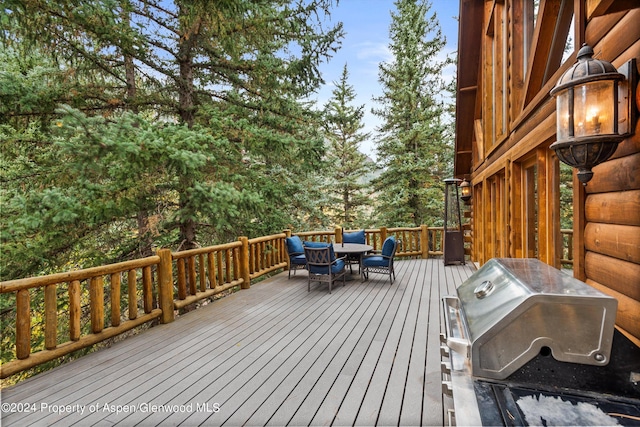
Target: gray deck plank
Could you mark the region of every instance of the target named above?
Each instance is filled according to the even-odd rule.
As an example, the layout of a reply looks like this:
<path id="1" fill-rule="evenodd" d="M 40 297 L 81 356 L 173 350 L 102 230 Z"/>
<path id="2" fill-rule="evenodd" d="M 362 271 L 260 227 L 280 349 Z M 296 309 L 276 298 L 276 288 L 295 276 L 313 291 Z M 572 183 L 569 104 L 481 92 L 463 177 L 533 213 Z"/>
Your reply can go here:
<path id="1" fill-rule="evenodd" d="M 384 316 L 387 298 L 396 292 L 395 288 L 384 283 L 370 283 L 365 285 L 374 289 L 381 298 L 377 298 L 368 306 L 367 317 L 362 321 L 366 322 L 364 331 L 358 336 L 354 337 L 356 341 L 353 348 L 341 366 L 338 372 L 327 369 L 313 391 L 306 397 L 293 418 L 288 421 L 293 425 L 298 425 L 311 418 L 313 425 L 327 425 L 333 422 L 334 417 L 345 400 L 345 395 L 352 385 L 356 374 L 359 370 L 376 332 Z"/>
<path id="2" fill-rule="evenodd" d="M 473 266 L 444 266 L 441 259 L 397 261 L 397 280 L 391 285 L 384 275 L 371 274 L 369 282 L 353 281 L 329 294 L 325 286 L 313 285 L 308 293 L 306 274 L 300 272 L 289 281 L 284 273 L 181 316 L 172 324 L 160 325 L 2 391 L 2 401 L 56 405 L 86 405 L 85 413 L 74 412 L 58 414 L 48 411 L 29 413 L 2 414 L 2 425 L 80 426 L 109 424 L 150 426 L 161 425 L 375 425 L 437 425 L 443 423 L 439 364 L 440 296 L 455 293 L 455 287 L 473 272 Z M 185 405 L 185 411 L 142 411 L 140 406 L 131 414 L 103 411 L 103 404 L 119 405 Z M 219 412 L 206 412 L 215 404 L 221 405 Z M 99 410 L 88 413 L 88 406 L 96 404 Z M 203 406 L 195 412 L 196 404 Z"/>
<path id="3" fill-rule="evenodd" d="M 374 292 L 374 287 L 370 286 L 365 292 L 360 292 L 357 302 L 357 308 L 339 328 L 339 332 L 328 346 L 323 349 L 318 358 L 309 360 L 305 363 L 298 363 L 291 372 L 261 404 L 261 410 L 253 413 L 246 421 L 247 425 L 254 425 L 264 421 L 271 425 L 287 425 L 306 399 L 314 403 L 317 408 L 317 401 L 325 399 L 356 346 L 358 339 L 366 330 L 372 304 L 377 304 L 381 301 L 384 294 L 380 292 Z M 358 287 L 365 286 L 360 284 L 350 284 Z"/>
<path id="4" fill-rule="evenodd" d="M 392 322 L 398 307 L 401 305 L 405 288 L 402 284 L 407 270 L 397 271 L 397 280 L 389 287 L 393 290 L 389 293 L 389 302 L 377 311 L 377 320 L 374 326 L 373 336 L 367 344 L 366 351 L 362 358 L 353 361 L 357 368 L 352 381 L 338 408 L 335 412 L 325 411 L 319 411 L 314 419 L 314 425 L 319 424 L 323 425 L 333 423 L 337 425 L 354 425 L 360 413 L 366 397 L 370 393 L 374 393 L 378 391 L 370 391 L 379 361 L 383 354 L 386 338 L 392 326 Z M 369 417 L 376 415 L 369 412 L 365 416 Z"/>
<path id="5" fill-rule="evenodd" d="M 416 331 L 416 323 L 420 309 L 420 305 L 423 288 L 419 279 L 425 274 L 421 268 L 415 268 L 412 272 L 409 282 L 413 284 L 407 288 L 407 301 L 408 305 L 406 309 L 400 308 L 395 320 L 396 328 L 389 337 L 387 344 L 389 354 L 393 354 L 390 373 L 386 382 L 382 401 L 378 407 L 378 415 L 376 424 L 383 425 L 398 425 L 401 415 L 404 410 L 403 405 L 405 391 L 410 387 L 410 381 L 416 379 L 408 377 L 412 358 L 416 357 L 418 351 L 414 352 L 414 347 Z M 413 396 L 422 396 L 422 388 L 409 390 Z M 410 425 L 419 424 L 421 415 L 417 414 L 415 418 L 408 421 Z M 423 375 L 419 375 L 418 381 L 420 381 Z M 380 384 L 377 388 L 382 388 L 384 384 Z"/>

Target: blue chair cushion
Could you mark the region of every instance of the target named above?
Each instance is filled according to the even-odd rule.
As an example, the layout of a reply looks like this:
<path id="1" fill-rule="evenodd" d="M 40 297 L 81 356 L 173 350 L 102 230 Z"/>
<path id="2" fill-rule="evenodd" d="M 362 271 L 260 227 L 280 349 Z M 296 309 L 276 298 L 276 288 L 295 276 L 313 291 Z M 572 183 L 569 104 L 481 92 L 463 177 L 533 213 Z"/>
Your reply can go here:
<path id="1" fill-rule="evenodd" d="M 346 243 L 350 243 L 365 244 L 366 240 L 365 234 L 365 230 L 359 230 L 359 231 L 348 233 L 344 233 L 343 236 L 343 242 Z"/>
<path id="2" fill-rule="evenodd" d="M 290 262 L 293 264 L 301 265 L 305 265 L 306 264 L 306 260 L 305 255 L 297 255 L 290 258 Z"/>
<path id="3" fill-rule="evenodd" d="M 389 237 L 384 241 L 381 253 L 385 256 L 391 257 L 393 253 L 396 243 L 396 238 L 392 236 L 393 237 Z"/>
<path id="4" fill-rule="evenodd" d="M 362 262 L 363 266 L 370 267 L 388 267 L 390 259 L 389 258 L 385 258 L 381 256 L 368 256 L 364 258 L 363 258 Z"/>
<path id="5" fill-rule="evenodd" d="M 340 272 L 344 269 L 345 265 L 344 261 L 340 259 L 335 262 L 331 267 L 331 273 L 336 274 Z M 327 274 L 327 267 L 309 266 L 309 270 L 311 273 L 318 274 Z"/>
<path id="6" fill-rule="evenodd" d="M 287 248 L 289 255 L 294 254 L 302 254 L 304 253 L 304 249 L 302 241 L 298 236 L 290 236 L 292 237 L 288 237 L 284 240 L 286 240 Z"/>
<path id="7" fill-rule="evenodd" d="M 332 245 L 329 245 L 331 244 L 324 242 L 320 242 L 306 241 L 302 244 L 305 246 L 311 248 L 324 248 Z"/>

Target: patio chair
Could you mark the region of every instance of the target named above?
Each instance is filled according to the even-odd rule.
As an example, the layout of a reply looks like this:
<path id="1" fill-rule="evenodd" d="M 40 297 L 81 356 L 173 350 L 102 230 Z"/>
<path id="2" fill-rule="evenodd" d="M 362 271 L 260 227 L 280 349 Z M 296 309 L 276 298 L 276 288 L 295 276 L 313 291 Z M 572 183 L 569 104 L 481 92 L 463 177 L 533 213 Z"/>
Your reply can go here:
<path id="1" fill-rule="evenodd" d="M 294 276 L 298 269 L 306 269 L 306 258 L 305 258 L 303 242 L 301 240 L 298 236 L 292 236 L 285 239 L 286 243 L 286 247 L 289 258 L 289 280 L 290 278 L 292 269 L 294 272 Z"/>
<path id="2" fill-rule="evenodd" d="M 345 284 L 345 277 L 346 273 L 345 264 L 345 257 L 340 258 L 336 258 L 333 248 L 329 243 L 324 247 L 317 247 L 305 246 L 304 250 L 307 263 L 307 270 L 309 271 L 308 280 L 308 291 L 310 291 L 310 285 L 312 281 L 329 284 L 329 293 L 331 293 L 333 283 L 342 277 L 343 287 Z"/>
<path id="3" fill-rule="evenodd" d="M 365 230 L 363 229 L 355 232 L 343 233 L 343 243 L 366 244 L 366 239 Z M 349 264 L 351 274 L 353 274 L 352 264 L 358 264 L 359 271 L 358 272 L 360 275 L 360 264 L 361 254 L 348 254 L 346 259 L 346 263 Z"/>
<path id="4" fill-rule="evenodd" d="M 383 244 L 382 249 L 379 254 L 377 253 L 370 255 L 363 255 L 361 263 L 361 268 L 363 279 L 363 281 L 368 280 L 369 272 L 374 273 L 389 274 L 389 278 L 391 283 L 395 280 L 394 259 L 398 243 L 395 238 L 395 237 L 391 236 L 386 238 Z"/>

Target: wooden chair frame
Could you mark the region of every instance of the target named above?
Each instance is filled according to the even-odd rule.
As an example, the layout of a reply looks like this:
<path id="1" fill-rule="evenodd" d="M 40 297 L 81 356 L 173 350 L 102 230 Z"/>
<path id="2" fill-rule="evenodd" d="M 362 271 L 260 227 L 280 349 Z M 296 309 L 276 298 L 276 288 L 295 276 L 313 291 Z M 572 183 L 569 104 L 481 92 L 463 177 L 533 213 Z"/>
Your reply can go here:
<path id="1" fill-rule="evenodd" d="M 388 274 L 391 284 L 395 279 L 394 258 L 400 241 L 396 240 L 391 254 L 390 256 L 382 255 L 382 250 L 373 251 L 373 253 L 369 255 L 363 255 L 361 263 L 361 272 L 363 279 L 362 281 L 365 281 L 369 279 L 368 275 L 370 273 Z M 372 257 L 381 257 L 385 260 L 388 260 L 388 266 L 365 266 L 365 260 Z"/>
<path id="2" fill-rule="evenodd" d="M 319 248 L 305 247 L 305 256 L 307 261 L 308 279 L 308 291 L 310 291 L 311 282 L 315 281 L 329 284 L 329 293 L 331 293 L 333 283 L 342 277 L 343 286 L 345 285 L 346 267 L 345 256 L 331 260 L 331 247 L 328 246 L 323 248 Z M 345 264 L 341 271 L 334 273 L 332 269 L 341 259 Z M 317 270 L 312 273 L 312 269 Z"/>

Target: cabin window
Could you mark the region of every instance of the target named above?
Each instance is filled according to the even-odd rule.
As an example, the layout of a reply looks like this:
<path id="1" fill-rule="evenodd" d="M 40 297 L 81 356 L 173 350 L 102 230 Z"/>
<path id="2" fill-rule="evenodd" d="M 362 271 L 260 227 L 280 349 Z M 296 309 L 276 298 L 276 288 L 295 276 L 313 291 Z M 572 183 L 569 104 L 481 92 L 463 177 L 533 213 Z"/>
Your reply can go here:
<path id="1" fill-rule="evenodd" d="M 505 184 L 505 174 L 502 172 L 490 178 L 487 182 L 488 185 L 489 209 L 486 215 L 488 232 L 487 237 L 488 241 L 487 254 L 487 258 L 508 256 L 507 251 L 506 203 Z"/>
<path id="2" fill-rule="evenodd" d="M 532 1 L 528 0 L 522 0 L 513 5 L 522 9 L 522 32 L 515 31 L 516 38 L 521 35 L 523 48 L 522 67 L 522 75 L 526 76 L 528 68 L 528 60 L 533 38 L 534 31 L 536 23 L 539 6 L 539 0 Z"/>
<path id="3" fill-rule="evenodd" d="M 524 85 L 521 95 L 521 108 L 525 109 L 529 104 L 540 92 L 548 81 L 552 80 L 563 62 L 570 58 L 575 50 L 574 19 L 574 2 L 570 0 L 547 0 L 543 2 L 523 0 L 514 0 L 514 16 L 520 19 L 514 19 L 513 35 L 516 45 L 524 46 L 523 58 L 516 57 L 516 64 L 524 64 L 524 71 L 519 73 L 519 67 L 514 67 L 514 78 L 518 79 L 521 73 Z"/>
<path id="4" fill-rule="evenodd" d="M 520 208 L 522 215 L 522 239 L 524 254 L 525 257 L 534 258 L 538 258 L 539 254 L 538 229 L 538 167 L 535 157 L 522 163 L 521 184 L 522 195 Z"/>
<path id="5" fill-rule="evenodd" d="M 485 59 L 486 71 L 485 75 L 489 76 L 487 98 L 485 103 L 486 113 L 484 117 L 490 118 L 491 123 L 485 123 L 486 129 L 487 152 L 506 136 L 508 119 L 508 54 L 507 9 L 503 3 L 494 2 L 491 8 L 489 22 L 486 29 L 487 49 Z"/>

